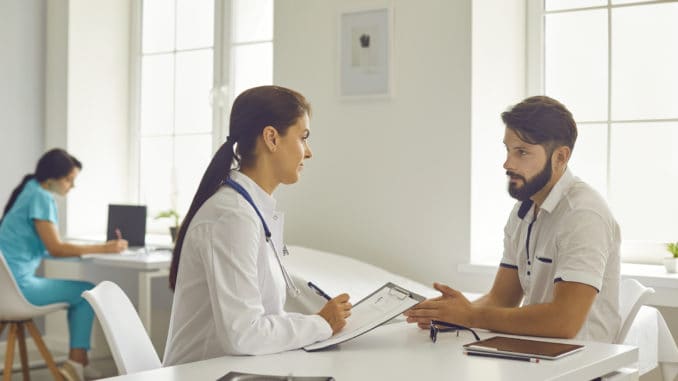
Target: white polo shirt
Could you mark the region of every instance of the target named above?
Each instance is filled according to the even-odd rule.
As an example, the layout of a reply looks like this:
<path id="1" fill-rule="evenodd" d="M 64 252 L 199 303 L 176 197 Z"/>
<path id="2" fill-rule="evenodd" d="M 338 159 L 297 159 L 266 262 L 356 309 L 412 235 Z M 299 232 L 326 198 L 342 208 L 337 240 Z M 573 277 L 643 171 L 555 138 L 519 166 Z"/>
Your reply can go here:
<path id="1" fill-rule="evenodd" d="M 584 324 L 577 335 L 577 339 L 605 342 L 612 342 L 620 328 L 619 299 L 620 264 L 620 229 L 605 201 L 595 190 L 575 176 L 567 169 L 548 195 L 535 218 L 535 207 L 531 201 L 517 203 L 512 212 L 505 227 L 503 256 L 501 266 L 517 269 L 524 296 L 523 305 L 547 303 L 552 301 L 554 284 L 560 281 L 577 282 L 593 286 L 598 292 Z"/>

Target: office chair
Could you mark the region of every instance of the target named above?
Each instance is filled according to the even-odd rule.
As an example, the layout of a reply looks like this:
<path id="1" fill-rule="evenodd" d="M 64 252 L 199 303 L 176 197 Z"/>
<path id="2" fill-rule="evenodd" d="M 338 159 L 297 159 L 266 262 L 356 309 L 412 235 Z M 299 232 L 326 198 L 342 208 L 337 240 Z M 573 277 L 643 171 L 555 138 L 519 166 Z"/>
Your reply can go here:
<path id="1" fill-rule="evenodd" d="M 615 339 L 614 343 L 619 344 L 623 343 L 634 320 L 641 306 L 645 304 L 649 297 L 655 292 L 653 288 L 646 287 L 636 280 L 628 278 L 630 279 L 623 279 L 620 284 L 620 291 L 619 295 L 620 301 L 619 305 L 621 318 L 621 327 Z"/>
<path id="2" fill-rule="evenodd" d="M 22 372 L 24 381 L 30 380 L 24 328 L 28 330 L 55 380 L 62 381 L 62 377 L 55 363 L 53 358 L 42 339 L 41 334 L 35 325 L 32 319 L 68 307 L 67 303 L 56 303 L 43 306 L 36 306 L 28 302 L 20 290 L 3 255 L 0 251 L 0 286 L 2 290 L 0 294 L 0 335 L 5 327 L 9 325 L 9 332 L 7 342 L 3 375 L 3 381 L 7 381 L 11 379 L 14 356 L 14 342 L 18 340 Z"/>
<path id="3" fill-rule="evenodd" d="M 159 368 L 161 367 L 161 362 L 143 325 L 133 305 L 122 289 L 115 283 L 108 281 L 103 281 L 91 290 L 83 292 L 82 296 L 90 303 L 101 324 L 105 336 L 108 342 L 116 365 L 121 375 Z"/>

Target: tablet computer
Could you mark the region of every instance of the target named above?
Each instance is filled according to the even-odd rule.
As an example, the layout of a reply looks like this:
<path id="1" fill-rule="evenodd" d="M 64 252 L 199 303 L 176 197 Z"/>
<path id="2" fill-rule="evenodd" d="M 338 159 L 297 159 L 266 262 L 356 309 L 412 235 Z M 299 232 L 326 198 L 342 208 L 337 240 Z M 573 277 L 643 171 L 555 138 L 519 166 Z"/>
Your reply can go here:
<path id="1" fill-rule="evenodd" d="M 334 381 L 334 377 L 317 376 L 286 376 L 268 375 L 248 373 L 236 372 L 231 371 L 216 381 Z"/>
<path id="2" fill-rule="evenodd" d="M 583 345 L 542 341 L 501 336 L 494 336 L 487 339 L 482 340 L 463 345 L 464 350 L 470 353 L 493 354 L 498 354 L 509 355 L 514 357 L 550 359 L 551 360 L 558 359 L 584 349 Z"/>

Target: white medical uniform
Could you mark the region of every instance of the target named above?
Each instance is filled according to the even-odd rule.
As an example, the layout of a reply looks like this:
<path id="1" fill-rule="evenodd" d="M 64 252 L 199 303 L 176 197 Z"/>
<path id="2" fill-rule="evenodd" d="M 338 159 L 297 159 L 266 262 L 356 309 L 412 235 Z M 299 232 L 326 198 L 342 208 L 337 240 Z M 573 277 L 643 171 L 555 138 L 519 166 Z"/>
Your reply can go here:
<path id="1" fill-rule="evenodd" d="M 223 186 L 205 202 L 191 221 L 183 243 L 164 358 L 165 366 L 212 358 L 225 355 L 253 355 L 273 353 L 294 349 L 328 338 L 333 334 L 329 325 L 320 315 L 306 315 L 285 312 L 286 287 L 281 269 L 270 246 L 266 241 L 262 223 L 252 206 L 230 186 Z M 247 176 L 237 171 L 231 171 L 231 178 L 247 190 L 266 221 L 280 255 L 282 250 L 283 215 L 274 210 L 276 201 Z"/>
<path id="2" fill-rule="evenodd" d="M 505 227 L 504 250 L 501 266 L 517 269 L 521 286 L 524 292 L 524 305 L 552 302 L 555 283 L 562 281 L 583 283 L 594 287 L 598 293 L 582 327 L 576 336 L 577 339 L 605 342 L 612 342 L 619 330 L 621 319 L 619 312 L 620 248 L 620 229 L 605 201 L 595 190 L 575 176 L 567 169 L 544 201 L 535 219 L 535 206 L 528 203 L 517 203 Z"/>

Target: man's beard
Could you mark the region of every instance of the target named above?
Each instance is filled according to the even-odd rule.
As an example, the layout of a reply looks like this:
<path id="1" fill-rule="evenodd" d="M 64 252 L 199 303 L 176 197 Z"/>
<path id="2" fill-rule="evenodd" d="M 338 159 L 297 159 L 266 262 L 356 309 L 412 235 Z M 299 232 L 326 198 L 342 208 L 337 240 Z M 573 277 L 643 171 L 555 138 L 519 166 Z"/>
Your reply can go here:
<path id="1" fill-rule="evenodd" d="M 529 181 L 528 181 L 522 176 L 510 171 L 506 171 L 506 175 L 521 179 L 523 183 L 522 187 L 518 187 L 515 183 L 509 181 L 508 190 L 510 196 L 520 201 L 526 201 L 545 186 L 551 178 L 552 174 L 551 158 L 549 157 L 545 166 L 542 170 Z"/>

